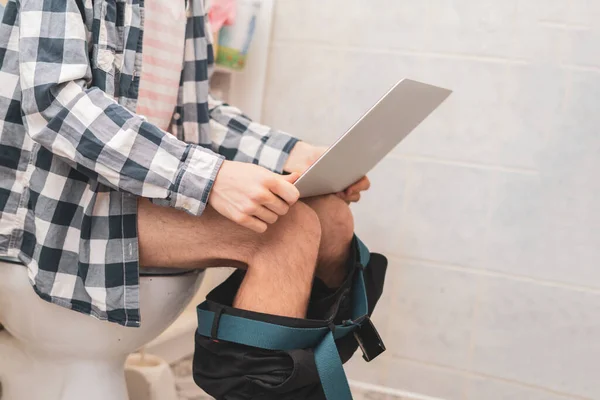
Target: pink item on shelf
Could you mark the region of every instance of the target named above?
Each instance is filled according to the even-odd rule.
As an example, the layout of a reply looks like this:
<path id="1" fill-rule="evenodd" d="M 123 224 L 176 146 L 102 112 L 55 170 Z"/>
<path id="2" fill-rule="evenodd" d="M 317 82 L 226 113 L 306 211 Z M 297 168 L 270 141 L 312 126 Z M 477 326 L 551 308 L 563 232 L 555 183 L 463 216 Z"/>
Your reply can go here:
<path id="1" fill-rule="evenodd" d="M 236 14 L 236 0 L 212 0 L 210 7 L 208 11 L 208 18 L 210 22 L 213 32 L 217 32 L 221 29 L 223 25 L 232 25 L 234 22 Z"/>

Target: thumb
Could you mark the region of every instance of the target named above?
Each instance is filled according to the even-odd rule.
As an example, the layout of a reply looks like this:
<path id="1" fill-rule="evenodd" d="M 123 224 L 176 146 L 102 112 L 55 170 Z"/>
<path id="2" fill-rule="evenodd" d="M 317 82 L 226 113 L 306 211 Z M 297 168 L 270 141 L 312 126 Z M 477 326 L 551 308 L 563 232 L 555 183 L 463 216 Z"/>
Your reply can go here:
<path id="1" fill-rule="evenodd" d="M 288 182 L 293 184 L 300 176 L 300 174 L 296 172 L 294 172 L 288 175 L 284 175 L 282 176 L 284 180 L 285 180 Z"/>

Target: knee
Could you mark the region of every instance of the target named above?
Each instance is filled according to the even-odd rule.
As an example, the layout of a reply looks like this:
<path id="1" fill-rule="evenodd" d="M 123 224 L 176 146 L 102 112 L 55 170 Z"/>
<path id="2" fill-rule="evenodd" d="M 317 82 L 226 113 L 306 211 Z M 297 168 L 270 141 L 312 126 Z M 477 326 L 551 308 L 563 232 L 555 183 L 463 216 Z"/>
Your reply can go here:
<path id="1" fill-rule="evenodd" d="M 336 241 L 347 242 L 353 237 L 354 231 L 354 219 L 350 208 L 346 202 L 334 195 L 330 195 L 319 198 L 319 203 L 316 208 L 320 218 L 323 234 Z"/>
<path id="2" fill-rule="evenodd" d="M 285 218 L 287 221 L 287 229 L 296 238 L 300 237 L 304 238 L 304 241 L 314 242 L 318 248 L 321 239 L 322 229 L 319 217 L 313 209 L 302 202 L 299 202 L 292 206 Z"/>
<path id="3" fill-rule="evenodd" d="M 291 264 L 299 267 L 308 267 L 307 273 L 312 274 L 316 265 L 321 238 L 321 226 L 318 217 L 315 212 L 303 203 L 297 203 L 289 209 L 288 213 L 271 226 L 264 234 L 260 235 L 260 243 L 248 264 L 262 264 L 256 259 L 264 257 L 266 253 L 270 257 L 274 257 L 281 259 L 296 260 Z"/>
<path id="4" fill-rule="evenodd" d="M 308 260 L 317 259 L 321 238 L 321 226 L 317 214 L 305 204 L 298 202 L 289 209 L 288 213 L 268 228 L 266 232 L 255 236 L 257 240 L 256 246 L 248 253 L 246 265 L 269 265 L 264 262 L 264 257 L 287 258 L 296 260 L 301 259 L 307 261 L 297 263 L 292 265 L 305 266 L 315 269 L 315 263 Z"/>

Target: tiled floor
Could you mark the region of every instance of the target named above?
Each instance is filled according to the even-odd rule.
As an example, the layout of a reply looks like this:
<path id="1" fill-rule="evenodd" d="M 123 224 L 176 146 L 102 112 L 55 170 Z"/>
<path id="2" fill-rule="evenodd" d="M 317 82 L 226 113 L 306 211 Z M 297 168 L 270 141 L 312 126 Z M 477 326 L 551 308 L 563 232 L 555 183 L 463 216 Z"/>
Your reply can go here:
<path id="1" fill-rule="evenodd" d="M 180 400 L 213 400 L 211 396 L 206 395 L 203 391 L 196 386 L 192 378 L 191 357 L 183 360 L 177 363 L 172 366 L 176 380 L 179 397 Z M 403 400 L 402 398 L 394 396 L 368 391 L 353 389 L 354 400 Z"/>

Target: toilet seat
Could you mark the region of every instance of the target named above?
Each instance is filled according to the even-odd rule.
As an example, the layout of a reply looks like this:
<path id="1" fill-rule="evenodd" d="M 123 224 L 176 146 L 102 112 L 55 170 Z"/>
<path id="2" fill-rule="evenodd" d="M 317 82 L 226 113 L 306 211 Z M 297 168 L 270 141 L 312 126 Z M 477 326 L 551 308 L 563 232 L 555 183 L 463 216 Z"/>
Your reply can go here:
<path id="1" fill-rule="evenodd" d="M 32 289 L 29 281 L 27 268 L 20 263 L 8 262 L 3 260 L 0 264 L 0 322 L 5 328 L 0 334 L 0 381 L 3 387 L 3 400 L 26 400 L 33 399 L 56 400 L 128 400 L 124 376 L 124 363 L 127 356 L 152 340 L 165 330 L 182 312 L 195 294 L 204 274 L 197 271 L 183 273 L 140 276 L 140 297 L 142 323 L 140 328 L 129 328 L 97 319 L 42 300 Z"/>

